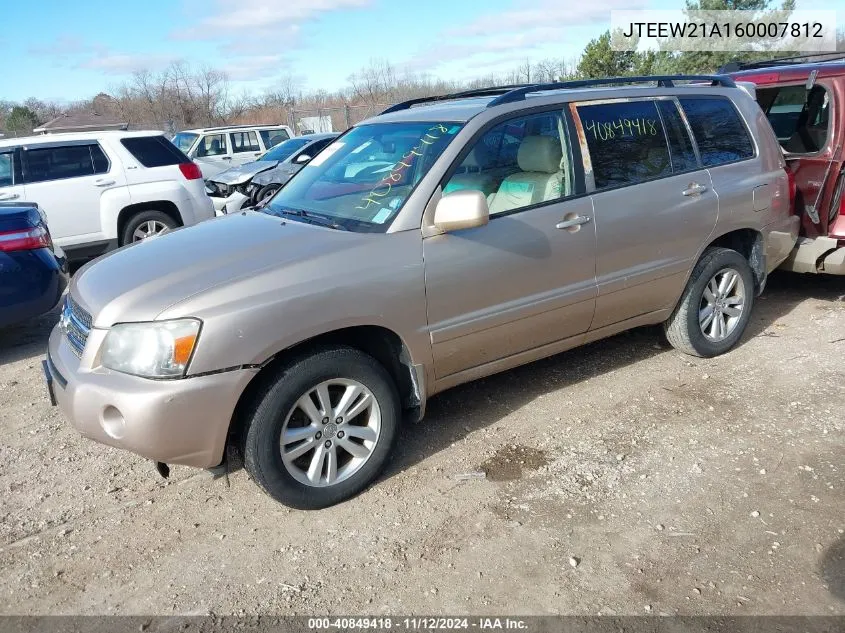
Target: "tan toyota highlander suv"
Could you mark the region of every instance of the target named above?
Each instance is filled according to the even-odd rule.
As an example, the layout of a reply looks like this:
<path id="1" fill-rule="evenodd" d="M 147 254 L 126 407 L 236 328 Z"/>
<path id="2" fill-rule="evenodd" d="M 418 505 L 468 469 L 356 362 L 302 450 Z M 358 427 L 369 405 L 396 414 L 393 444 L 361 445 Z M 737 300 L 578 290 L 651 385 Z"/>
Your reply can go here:
<path id="1" fill-rule="evenodd" d="M 641 325 L 663 323 L 670 343 L 690 355 L 711 356 L 728 351 L 740 340 L 768 273 L 788 255 L 798 234 L 782 154 L 768 122 L 752 97 L 726 77 L 651 77 L 487 89 L 402 103 L 356 126 L 328 146 L 262 208 L 220 218 L 118 250 L 83 267 L 73 279 L 60 320 L 50 337 L 45 369 L 50 395 L 83 436 L 154 459 L 165 474 L 169 463 L 211 468 L 224 461 L 227 445 L 240 449 L 248 473 L 271 497 L 297 508 L 326 507 L 358 493 L 375 478 L 390 454 L 401 421 L 422 418 L 427 398 L 448 388 Z"/>

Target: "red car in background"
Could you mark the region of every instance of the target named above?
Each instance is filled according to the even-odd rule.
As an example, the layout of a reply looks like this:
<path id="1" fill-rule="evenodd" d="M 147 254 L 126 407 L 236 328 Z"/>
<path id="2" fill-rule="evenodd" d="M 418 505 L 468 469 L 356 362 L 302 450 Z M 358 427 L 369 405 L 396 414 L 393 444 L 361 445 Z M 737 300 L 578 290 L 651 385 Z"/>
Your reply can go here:
<path id="1" fill-rule="evenodd" d="M 781 267 L 798 272 L 824 273 L 845 275 L 845 178 L 842 171 L 845 163 L 845 62 L 841 60 L 809 63 L 792 63 L 785 59 L 747 64 L 730 63 L 719 70 L 736 80 L 755 84 L 757 101 L 767 116 L 784 151 L 795 191 L 795 211 L 801 219 L 801 233 L 795 249 Z"/>

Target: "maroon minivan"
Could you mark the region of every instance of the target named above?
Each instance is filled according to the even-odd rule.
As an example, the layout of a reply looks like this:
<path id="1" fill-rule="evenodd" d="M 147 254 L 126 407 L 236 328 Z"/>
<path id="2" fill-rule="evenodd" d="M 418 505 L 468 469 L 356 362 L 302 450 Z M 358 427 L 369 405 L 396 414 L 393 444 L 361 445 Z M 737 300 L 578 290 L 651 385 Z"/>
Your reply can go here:
<path id="1" fill-rule="evenodd" d="M 845 164 L 845 60 L 808 63 L 790 63 L 786 59 L 744 65 L 730 64 L 720 70 L 735 80 L 755 84 L 756 99 L 767 116 L 784 151 L 795 191 L 795 210 L 801 220 L 801 235 L 792 254 L 780 267 L 798 272 L 845 274 L 845 191 L 845 176 L 842 169 Z"/>

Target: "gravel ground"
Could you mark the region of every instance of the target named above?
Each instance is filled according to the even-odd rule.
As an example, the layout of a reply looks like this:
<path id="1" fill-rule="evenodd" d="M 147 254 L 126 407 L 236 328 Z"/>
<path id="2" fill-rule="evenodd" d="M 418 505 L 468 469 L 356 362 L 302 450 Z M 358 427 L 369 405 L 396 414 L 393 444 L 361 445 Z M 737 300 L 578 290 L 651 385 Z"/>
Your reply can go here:
<path id="1" fill-rule="evenodd" d="M 259 492 L 242 469 L 226 477 L 175 466 L 169 480 L 160 480 L 149 461 L 81 439 L 46 400 L 39 364 L 55 314 L 0 332 L 0 519 L 0 614 L 252 614 L 256 613 L 429 614 L 845 614 L 845 279 L 776 274 L 757 305 L 745 340 L 733 353 L 709 361 L 687 357 L 669 348 L 657 327 L 637 330 L 442 394 L 431 402 L 426 421 L 403 430 L 395 459 L 379 482 L 357 499 L 327 510 L 309 513 L 284 509 Z"/>

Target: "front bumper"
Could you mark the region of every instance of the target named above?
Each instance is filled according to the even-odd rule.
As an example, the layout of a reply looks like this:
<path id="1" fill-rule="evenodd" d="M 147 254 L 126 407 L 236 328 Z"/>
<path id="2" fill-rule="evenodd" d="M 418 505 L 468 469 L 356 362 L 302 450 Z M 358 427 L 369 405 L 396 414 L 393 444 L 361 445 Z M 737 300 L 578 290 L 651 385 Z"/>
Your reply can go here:
<path id="1" fill-rule="evenodd" d="M 155 461 L 205 468 L 217 467 L 223 459 L 226 440 L 235 406 L 248 383 L 258 370 L 242 369 L 175 380 L 151 380 L 111 371 L 101 367 L 85 368 L 83 361 L 93 355 L 87 349 L 82 361 L 76 357 L 57 325 L 50 335 L 46 362 L 54 398 L 62 413 L 83 436 L 107 445 L 127 450 Z"/>
<path id="2" fill-rule="evenodd" d="M 227 197 L 215 196 L 210 196 L 214 206 L 215 214 L 218 216 L 238 212 L 250 199 L 239 192 L 234 192 Z"/>

